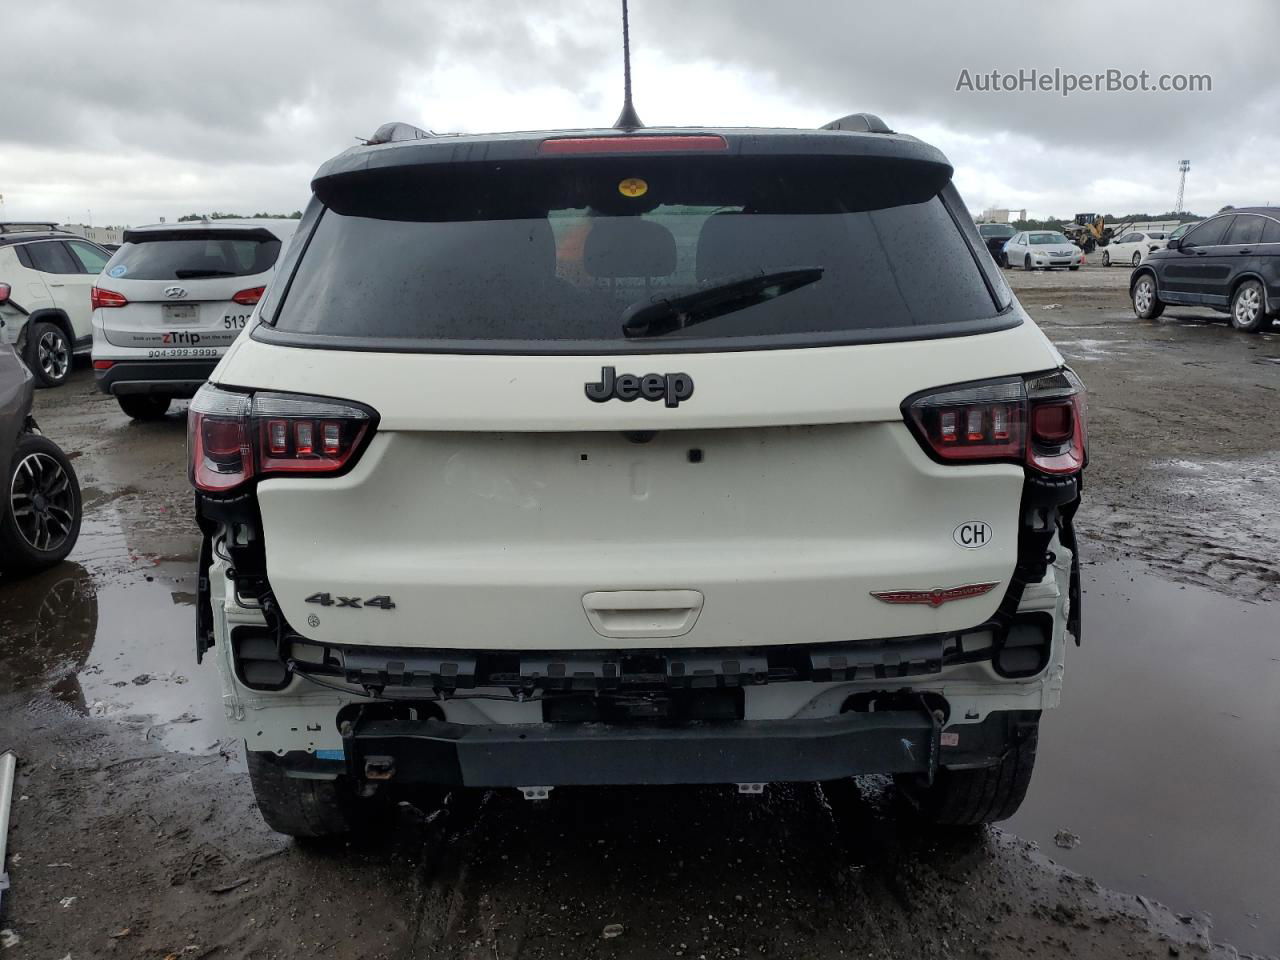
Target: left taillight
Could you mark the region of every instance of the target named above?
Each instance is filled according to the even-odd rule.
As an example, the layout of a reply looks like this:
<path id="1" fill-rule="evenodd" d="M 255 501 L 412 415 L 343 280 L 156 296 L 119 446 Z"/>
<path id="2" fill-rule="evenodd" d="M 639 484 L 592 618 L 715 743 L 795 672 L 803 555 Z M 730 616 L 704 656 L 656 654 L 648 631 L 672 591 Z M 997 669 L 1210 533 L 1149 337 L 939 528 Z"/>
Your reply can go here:
<path id="1" fill-rule="evenodd" d="M 272 393 L 247 394 L 228 391 L 206 384 L 192 400 L 188 414 L 189 479 L 197 490 L 214 494 L 233 490 L 253 478 L 281 475 L 332 475 L 350 468 L 375 426 L 377 417 L 370 409 L 351 402 L 303 395 Z"/>
<path id="2" fill-rule="evenodd" d="M 1084 385 L 1069 367 L 1057 371 L 1020 378 L 1008 378 L 926 392 L 909 399 L 903 410 L 919 442 L 936 459 L 943 462 L 1020 462 L 1037 471 L 1050 474 L 1075 473 L 1085 466 L 1087 446 L 1087 406 Z"/>
<path id="3" fill-rule="evenodd" d="M 92 309 L 122 307 L 128 304 L 127 299 L 120 293 L 95 286 L 91 288 L 91 305 Z"/>
<path id="4" fill-rule="evenodd" d="M 11 293 L 11 288 L 10 284 L 0 282 L 0 306 L 9 301 Z"/>

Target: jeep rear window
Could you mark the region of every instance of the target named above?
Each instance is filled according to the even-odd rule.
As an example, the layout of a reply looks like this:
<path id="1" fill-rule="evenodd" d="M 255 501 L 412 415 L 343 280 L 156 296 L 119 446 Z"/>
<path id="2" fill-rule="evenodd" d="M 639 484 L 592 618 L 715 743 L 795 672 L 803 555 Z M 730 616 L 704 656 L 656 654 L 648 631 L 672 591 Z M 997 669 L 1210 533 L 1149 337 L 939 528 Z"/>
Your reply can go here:
<path id="1" fill-rule="evenodd" d="M 117 250 L 104 270 L 106 276 L 129 280 L 155 280 L 166 281 L 218 277 L 251 276 L 271 270 L 279 256 L 281 244 L 278 238 L 261 236 L 239 237 L 213 232 L 183 236 L 158 232 L 155 236 L 136 235 Z"/>
<path id="2" fill-rule="evenodd" d="M 980 241 L 941 166 L 862 158 L 792 157 L 656 157 L 523 161 L 491 166 L 477 163 L 396 168 L 317 190 L 325 207 L 274 318 L 275 330 L 260 333 L 276 342 L 305 341 L 344 348 L 535 352 L 633 352 L 690 349 L 729 349 L 950 335 L 1012 325 L 1002 314 L 1010 299 L 1000 280 L 984 273 L 974 251 Z M 654 336 L 624 337 L 623 320 L 629 309 L 765 273 L 817 267 L 821 276 L 794 289 L 767 291 L 710 319 Z"/>

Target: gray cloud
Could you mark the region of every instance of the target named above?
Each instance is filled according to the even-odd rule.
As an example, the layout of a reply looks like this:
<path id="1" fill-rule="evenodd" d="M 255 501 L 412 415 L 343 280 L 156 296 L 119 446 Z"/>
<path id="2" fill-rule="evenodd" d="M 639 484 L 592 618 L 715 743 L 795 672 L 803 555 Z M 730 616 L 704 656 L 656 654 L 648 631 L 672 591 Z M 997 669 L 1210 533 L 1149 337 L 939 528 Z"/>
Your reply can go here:
<path id="1" fill-rule="evenodd" d="M 985 0 L 980 4 L 909 2 L 854 4 L 837 0 L 631 0 L 638 108 L 647 121 L 813 125 L 855 108 L 880 112 L 896 127 L 930 137 L 950 153 L 970 206 L 998 203 L 1047 212 L 1172 205 L 1178 158 L 1193 160 L 1189 205 L 1206 210 L 1228 202 L 1280 201 L 1280 133 L 1273 122 L 1280 104 L 1280 75 L 1269 68 L 1280 6 L 1265 0 L 1231 5 L 1165 0 L 1158 7 L 1077 1 L 1069 5 Z M 608 124 L 617 112 L 620 79 L 617 7 L 611 0 L 424 2 L 295 0 L 184 3 L 120 0 L 106 5 L 47 0 L 7 11 L 4 39 L 8 50 L 51 50 L 52 67 L 10 74 L 0 106 L 0 184 L 8 216 L 57 216 L 92 205 L 104 217 L 135 221 L 207 207 L 294 209 L 315 166 L 388 118 L 468 130 Z M 1214 89 L 1208 94 L 957 94 L 959 72 L 1034 68 L 1088 73 L 1107 70 L 1209 73 Z"/>

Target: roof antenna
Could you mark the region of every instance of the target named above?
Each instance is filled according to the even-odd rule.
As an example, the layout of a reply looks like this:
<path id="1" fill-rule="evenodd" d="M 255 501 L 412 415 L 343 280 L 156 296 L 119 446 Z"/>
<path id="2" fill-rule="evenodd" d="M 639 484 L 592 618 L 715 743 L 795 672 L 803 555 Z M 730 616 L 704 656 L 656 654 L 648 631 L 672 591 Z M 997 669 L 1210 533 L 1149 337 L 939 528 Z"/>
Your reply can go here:
<path id="1" fill-rule="evenodd" d="M 644 127 L 633 105 L 632 99 L 629 42 L 628 0 L 622 0 L 623 38 L 624 66 L 624 103 L 620 114 L 614 125 L 614 129 L 631 130 Z"/>

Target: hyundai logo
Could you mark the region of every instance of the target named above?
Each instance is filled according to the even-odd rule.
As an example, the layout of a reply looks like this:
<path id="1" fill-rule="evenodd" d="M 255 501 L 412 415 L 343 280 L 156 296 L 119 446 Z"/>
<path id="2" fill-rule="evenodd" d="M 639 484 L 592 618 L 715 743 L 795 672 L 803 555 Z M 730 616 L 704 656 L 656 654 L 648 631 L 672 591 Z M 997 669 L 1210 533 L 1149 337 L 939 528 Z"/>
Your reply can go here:
<path id="1" fill-rule="evenodd" d="M 186 298 L 188 294 L 185 288 L 176 285 L 165 288 L 164 295 L 170 299 L 179 299 Z"/>

